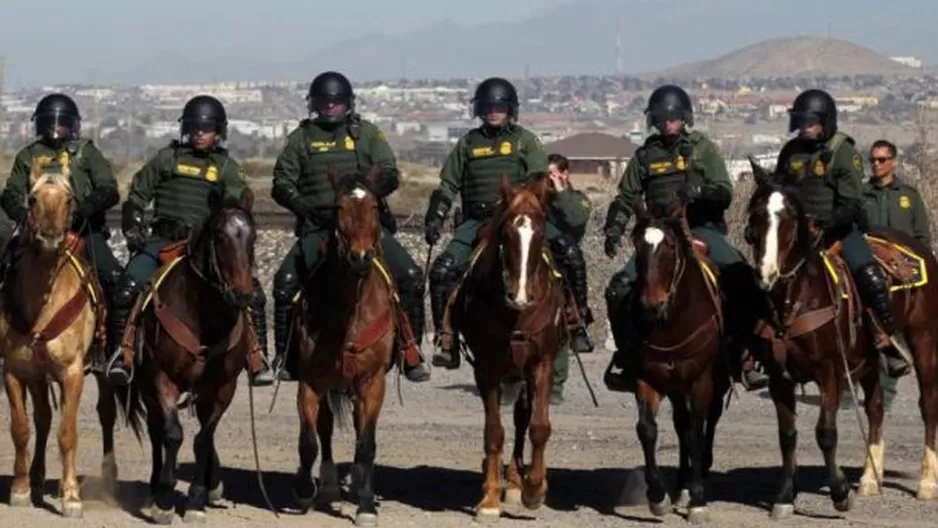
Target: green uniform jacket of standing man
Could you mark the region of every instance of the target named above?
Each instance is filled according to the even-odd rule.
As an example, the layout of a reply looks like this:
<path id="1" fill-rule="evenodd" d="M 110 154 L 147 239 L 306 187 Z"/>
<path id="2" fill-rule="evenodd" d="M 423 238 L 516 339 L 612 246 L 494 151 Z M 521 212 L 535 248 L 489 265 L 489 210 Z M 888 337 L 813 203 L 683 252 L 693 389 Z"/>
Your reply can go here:
<path id="1" fill-rule="evenodd" d="M 319 118 L 303 120 L 298 128 L 289 134 L 284 148 L 276 161 L 273 173 L 272 198 L 297 216 L 296 234 L 299 239 L 284 258 L 274 278 L 275 322 L 274 328 L 278 370 L 281 379 L 291 380 L 294 374 L 285 370 L 286 346 L 295 298 L 308 274 L 315 270 L 319 261 L 321 244 L 335 235 L 334 211 L 335 195 L 327 170 L 334 167 L 344 174 L 365 173 L 373 167 L 380 169 L 380 183 L 375 190 L 380 200 L 383 231 L 381 241 L 381 250 L 397 286 L 403 308 L 407 313 L 419 349 L 424 332 L 424 274 L 407 251 L 392 235 L 396 227 L 385 199 L 399 187 L 400 179 L 394 154 L 382 132 L 372 123 L 362 119 L 353 112 L 351 85 L 344 76 L 336 72 L 325 72 L 315 78 L 310 87 L 310 112 L 317 112 L 317 100 L 342 100 L 349 110 L 333 120 L 321 113 Z M 430 374 L 422 361 L 420 365 L 404 365 L 405 377 L 414 382 L 426 381 Z"/>
<path id="2" fill-rule="evenodd" d="M 20 150 L 15 157 L 11 173 L 0 198 L 0 206 L 13 221 L 20 225 L 25 222 L 27 214 L 27 200 L 30 190 L 29 176 L 33 166 L 37 164 L 46 167 L 46 171 L 61 171 L 66 165 L 70 172 L 70 181 L 76 202 L 71 229 L 86 239 L 84 260 L 96 270 L 96 274 L 106 295 L 111 295 L 121 271 L 121 266 L 107 243 L 109 233 L 106 224 L 106 212 L 120 201 L 118 186 L 110 163 L 90 139 L 79 138 L 75 129 L 72 137 L 62 142 L 54 142 L 43 136 Z M 36 116 L 41 122 L 43 114 L 53 111 L 52 107 L 64 105 L 56 110 L 61 113 L 66 106 L 69 110 L 75 106 L 69 97 L 59 94 L 50 94 L 37 105 Z M 4 268 L 15 265 L 17 237 L 11 243 L 4 256 Z M 98 370 L 103 368 L 105 350 L 95 350 L 90 368 Z M 42 134 L 43 128 L 37 120 L 37 132 Z M 74 108 L 75 125 L 77 129 L 77 108 Z"/>
<path id="3" fill-rule="evenodd" d="M 916 238 L 920 242 L 930 248 L 932 247 L 930 220 L 928 212 L 920 193 L 916 187 L 902 180 L 895 175 L 889 184 L 882 186 L 874 186 L 868 181 L 863 187 L 864 206 L 868 223 L 871 228 L 880 226 L 898 230 Z"/>

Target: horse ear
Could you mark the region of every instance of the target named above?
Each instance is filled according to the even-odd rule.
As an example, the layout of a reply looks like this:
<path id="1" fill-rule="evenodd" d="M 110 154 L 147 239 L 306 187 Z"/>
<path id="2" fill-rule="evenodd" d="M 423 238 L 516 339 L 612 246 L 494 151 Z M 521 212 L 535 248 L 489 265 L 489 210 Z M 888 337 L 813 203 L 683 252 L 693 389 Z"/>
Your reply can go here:
<path id="1" fill-rule="evenodd" d="M 502 196 L 504 202 L 508 202 L 513 195 L 513 188 L 509 179 L 506 173 L 502 172 L 500 180 L 500 192 Z"/>
<path id="2" fill-rule="evenodd" d="M 546 173 L 541 172 L 533 175 L 533 179 L 531 181 L 535 193 L 542 206 L 546 208 L 551 197 L 552 197 L 550 183 L 549 179 Z"/>
<path id="3" fill-rule="evenodd" d="M 372 189 L 377 189 L 379 186 L 381 174 L 381 170 L 376 166 L 373 166 L 368 172 L 365 177 L 366 181 L 368 182 Z"/>
<path id="4" fill-rule="evenodd" d="M 768 171 L 758 163 L 752 155 L 749 155 L 748 157 L 752 170 L 754 180 L 759 187 L 769 185 L 772 183 L 772 178 Z"/>
<path id="5" fill-rule="evenodd" d="M 340 170 L 335 166 L 328 166 L 327 172 L 328 178 L 333 188 L 338 188 L 342 175 Z"/>
<path id="6" fill-rule="evenodd" d="M 667 211 L 667 213 L 670 217 L 677 218 L 683 218 L 685 214 L 685 201 L 678 199 L 671 202 Z"/>
<path id="7" fill-rule="evenodd" d="M 643 220 L 647 214 L 647 210 L 646 205 L 642 197 L 638 197 L 633 204 L 633 210 L 637 221 Z"/>
<path id="8" fill-rule="evenodd" d="M 222 197 L 222 192 L 217 188 L 212 188 L 208 195 L 208 204 L 210 211 L 217 211 L 222 205 L 223 200 Z"/>
<path id="9" fill-rule="evenodd" d="M 246 211 L 251 212 L 253 207 L 255 196 L 253 192 L 249 187 L 245 187 L 240 199 L 239 206 Z"/>

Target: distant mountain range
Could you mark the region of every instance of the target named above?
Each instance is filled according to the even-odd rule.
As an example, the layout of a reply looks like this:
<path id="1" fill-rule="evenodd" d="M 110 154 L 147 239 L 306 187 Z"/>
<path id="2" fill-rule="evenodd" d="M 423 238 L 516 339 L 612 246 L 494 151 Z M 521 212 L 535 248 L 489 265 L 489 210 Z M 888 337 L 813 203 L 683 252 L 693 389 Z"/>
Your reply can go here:
<path id="1" fill-rule="evenodd" d="M 307 57 L 259 60 L 233 56 L 203 62 L 185 59 L 176 53 L 157 56 L 118 76 L 126 82 L 188 82 L 247 79 L 288 79 L 305 80 L 328 68 L 346 72 L 355 80 L 394 79 L 404 75 L 411 78 L 475 78 L 492 75 L 522 77 L 526 68 L 531 75 L 638 73 L 673 69 L 690 61 L 704 61 L 744 47 L 720 62 L 719 76 L 746 73 L 785 76 L 794 72 L 902 70 L 879 55 L 916 55 L 930 62 L 938 62 L 938 53 L 930 40 L 938 23 L 938 9 L 919 9 L 926 2 L 866 0 L 785 0 L 600 0 L 574 2 L 547 9 L 527 20 L 504 20 L 468 27 L 449 20 L 400 34 L 364 34 L 323 48 Z M 698 63 L 696 72 L 706 72 L 714 63 Z M 813 40 L 790 39 L 791 34 L 813 35 Z M 829 34 L 838 39 L 826 44 L 822 40 Z M 773 57 L 771 61 L 758 58 L 767 53 Z M 616 53 L 617 27 L 621 45 Z M 862 43 L 867 49 L 844 41 Z"/>

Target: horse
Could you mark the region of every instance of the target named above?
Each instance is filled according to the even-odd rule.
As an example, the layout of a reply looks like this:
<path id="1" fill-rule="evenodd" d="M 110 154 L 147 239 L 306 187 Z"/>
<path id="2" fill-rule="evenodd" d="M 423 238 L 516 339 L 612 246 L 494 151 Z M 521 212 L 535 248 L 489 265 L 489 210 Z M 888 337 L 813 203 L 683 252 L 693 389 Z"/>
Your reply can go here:
<path id="1" fill-rule="evenodd" d="M 503 173 L 500 183 L 501 200 L 490 222 L 480 229 L 470 267 L 449 300 L 445 325 L 459 330 L 474 358 L 472 362 L 476 386 L 483 401 L 485 413 L 483 479 L 483 497 L 476 507 L 476 518 L 481 521 L 497 520 L 501 513 L 501 458 L 505 435 L 500 416 L 503 381 L 522 380 L 525 392 L 514 402 L 515 435 L 512 458 L 506 470 L 505 504 L 522 504 L 529 509 L 537 509 L 544 503 L 548 487 L 545 450 L 550 434 L 549 401 L 553 380 L 553 367 L 561 342 L 570 337 L 564 312 L 566 295 L 561 276 L 545 248 L 547 211 L 550 198 L 548 179 L 541 175 L 514 187 Z M 525 435 L 530 434 L 532 464 L 525 475 L 524 470 Z M 452 332 L 448 328 L 442 332 L 443 340 L 452 339 Z"/>
<path id="2" fill-rule="evenodd" d="M 74 196 L 67 165 L 58 173 L 46 173 L 42 164 L 37 163 L 32 166 L 29 178 L 28 216 L 20 236 L 19 247 L 6 250 L 21 252 L 18 263 L 5 282 L 0 300 L 0 348 L 4 361 L 4 381 L 11 409 L 11 433 L 15 451 L 14 472 L 10 495 L 10 505 L 27 507 L 42 500 L 46 470 L 45 461 L 46 445 L 51 427 L 50 382 L 60 386 L 62 414 L 58 434 L 62 468 L 60 486 L 61 512 L 64 517 L 82 517 L 82 504 L 76 470 L 76 460 L 78 439 L 77 418 L 88 356 L 93 346 L 104 347 L 104 326 L 106 307 L 102 290 L 91 267 L 83 259 L 84 240 L 70 230 L 74 205 Z M 106 489 L 114 489 L 117 479 L 117 467 L 114 455 L 114 429 L 119 401 L 126 399 L 126 389 L 110 387 L 103 375 L 96 375 L 98 390 L 97 412 L 103 431 L 103 449 L 102 474 Z M 27 390 L 33 400 L 36 432 L 34 458 L 29 465 L 28 441 L 30 435 L 26 405 Z M 140 422 L 132 419 L 130 425 L 140 441 Z"/>
<path id="3" fill-rule="evenodd" d="M 770 392 L 777 411 L 784 474 L 771 514 L 777 518 L 791 515 L 797 492 L 796 468 L 795 383 L 816 382 L 822 399 L 815 437 L 824 457 L 833 505 L 841 512 L 852 508 L 853 492 L 836 461 L 837 430 L 836 419 L 841 391 L 858 379 L 865 396 L 864 406 L 869 425 L 866 462 L 859 486 L 860 495 L 880 494 L 884 472 L 883 409 L 879 372 L 882 357 L 872 343 L 872 325 L 864 319 L 864 310 L 852 278 L 839 254 L 839 245 L 820 249 L 815 220 L 805 214 L 799 199 L 750 157 L 756 187 L 748 205 L 746 236 L 759 271 L 765 302 L 757 328 L 770 381 Z M 925 445 L 918 499 L 932 499 L 938 491 L 938 461 L 935 454 L 935 433 L 938 422 L 938 394 L 936 386 L 936 341 L 938 325 L 932 314 L 938 312 L 938 292 L 934 283 L 911 277 L 934 277 L 938 270 L 938 263 L 930 250 L 911 237 L 892 230 L 876 230 L 866 235 L 893 288 L 892 309 L 900 328 L 909 341 L 920 388 L 920 407 L 925 426 Z"/>
<path id="4" fill-rule="evenodd" d="M 352 407 L 356 437 L 353 473 L 353 491 L 357 496 L 356 526 L 374 526 L 377 522 L 374 480 L 377 423 L 384 401 L 387 373 L 405 346 L 395 348 L 396 340 L 408 338 L 409 326 L 399 307 L 400 303 L 393 278 L 383 259 L 380 242 L 382 235 L 378 199 L 374 189 L 379 185 L 380 171 L 375 167 L 365 175 L 341 173 L 338 169 L 330 168 L 328 174 L 336 196 L 334 204 L 327 206 L 335 214 L 335 236 L 321 247 L 322 258 L 317 268 L 309 271 L 293 322 L 290 340 L 295 351 L 288 360 L 288 367 L 298 378 L 297 401 L 300 428 L 298 451 L 300 462 L 293 485 L 294 502 L 305 512 L 313 505 L 327 507 L 341 499 L 337 470 L 333 457 L 332 439 L 335 421 L 344 424 Z M 311 468 L 322 452 L 318 487 L 311 477 Z"/>
<path id="5" fill-rule="evenodd" d="M 665 395 L 672 402 L 674 427 L 679 439 L 679 458 L 678 487 L 681 491 L 678 507 L 688 507 L 688 520 L 695 523 L 705 521 L 708 516 L 704 482 L 712 465 L 715 428 L 722 414 L 723 397 L 731 386 L 728 359 L 724 354 L 724 319 L 717 273 L 707 257 L 706 243 L 692 236 L 684 216 L 685 204 L 678 199 L 669 207 L 657 207 L 648 212 L 642 199 L 635 202 L 636 223 L 630 235 L 634 249 L 637 276 L 635 294 L 623 315 L 636 322 L 631 364 L 636 376 L 635 396 L 639 412 L 636 430 L 645 458 L 646 494 L 651 512 L 658 517 L 671 511 L 671 502 L 664 486 L 655 453 L 658 434 L 656 416 Z"/>
<path id="6" fill-rule="evenodd" d="M 161 524 L 171 524 L 174 514 L 177 456 L 184 437 L 178 414 L 180 397 L 190 397 L 187 405 L 193 407 L 201 427 L 193 442 L 195 465 L 184 512 L 185 522 L 204 522 L 206 505 L 222 500 L 223 486 L 219 475 L 220 463 L 214 442 L 216 428 L 234 397 L 238 377 L 245 365 L 256 372 L 260 364 L 259 351 L 250 320 L 249 306 L 253 292 L 252 277 L 255 265 L 256 226 L 252 215 L 253 193 L 246 188 L 239 203 L 228 203 L 214 189 L 209 195 L 210 214 L 204 224 L 191 232 L 189 238 L 164 248 L 160 256 L 161 266 L 133 308 L 122 341 L 125 363 L 136 360 L 136 372 L 131 382 L 133 396 L 143 403 L 140 414 L 145 414 L 152 449 L 150 486 L 152 521 Z"/>

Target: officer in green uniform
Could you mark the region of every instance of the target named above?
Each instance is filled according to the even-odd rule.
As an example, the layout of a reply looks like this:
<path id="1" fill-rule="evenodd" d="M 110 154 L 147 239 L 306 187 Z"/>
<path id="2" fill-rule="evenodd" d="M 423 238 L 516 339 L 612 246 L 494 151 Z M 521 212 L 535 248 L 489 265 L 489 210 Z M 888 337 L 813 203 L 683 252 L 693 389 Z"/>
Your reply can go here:
<path id="1" fill-rule="evenodd" d="M 32 117 L 37 139 L 17 153 L 10 176 L 0 198 L 0 205 L 8 216 L 18 224 L 24 224 L 28 213 L 26 205 L 30 188 L 29 177 L 34 164 L 41 164 L 49 171 L 61 171 L 66 165 L 70 171 L 70 179 L 76 203 L 74 208 L 71 230 L 82 235 L 86 240 L 84 258 L 95 270 L 105 294 L 110 296 L 121 272 L 121 266 L 106 242 L 110 235 L 106 225 L 106 211 L 120 201 L 118 186 L 110 163 L 91 140 L 80 137 L 80 116 L 77 104 L 68 96 L 58 92 L 46 96 L 40 100 Z M 19 241 L 18 235 L 10 243 L 4 255 L 3 272 L 5 277 L 7 268 L 14 265 Z M 100 372 L 104 365 L 104 350 L 97 350 L 93 356 L 91 368 Z"/>
<path id="2" fill-rule="evenodd" d="M 824 242 L 828 247 L 837 240 L 841 241 L 843 258 L 857 283 L 860 295 L 866 305 L 872 308 L 889 338 L 891 347 L 886 346 L 887 369 L 890 376 L 899 377 L 908 373 L 910 366 L 899 356 L 894 348 L 908 353 L 908 346 L 903 336 L 898 332 L 891 309 L 888 289 L 883 272 L 875 260 L 871 249 L 862 232 L 868 228 L 861 187 L 864 179 L 862 160 L 854 147 L 854 140 L 838 130 L 836 103 L 826 91 L 811 89 L 798 95 L 789 111 L 790 117 L 789 131 L 799 130 L 799 135 L 786 143 L 779 154 L 776 172 L 784 184 L 795 187 L 807 215 L 812 216 L 824 230 Z"/>
<path id="3" fill-rule="evenodd" d="M 530 131 L 516 123 L 519 103 L 516 91 L 510 82 L 502 78 L 493 77 L 485 80 L 477 87 L 473 100 L 473 114 L 483 120 L 482 126 L 471 130 L 459 140 L 442 168 L 440 186 L 432 192 L 425 220 L 425 237 L 431 246 L 439 240 L 443 222 L 452 206 L 454 197 L 460 195 L 465 218 L 456 228 L 452 239 L 433 263 L 430 272 L 430 295 L 433 320 L 436 331 L 435 344 L 440 345 L 440 334 L 446 302 L 468 264 L 478 230 L 492 215 L 498 202 L 501 174 L 507 174 L 512 183 L 520 183 L 533 175 L 547 173 L 547 154 L 538 138 Z M 566 242 L 558 225 L 556 207 L 552 207 L 548 219 L 546 236 L 558 262 L 567 270 L 565 276 L 573 279 L 571 285 L 583 321 L 589 321 L 590 315 L 585 302 L 587 298 L 585 262 L 578 246 Z M 458 368 L 460 363 L 458 339 L 454 339 L 452 350 L 440 349 L 433 357 L 432 364 L 450 369 Z M 582 328 L 573 338 L 572 346 L 578 351 L 591 351 L 593 346 Z"/>
<path id="4" fill-rule="evenodd" d="M 385 199 L 399 186 L 400 178 L 394 154 L 381 131 L 371 122 L 361 119 L 355 111 L 355 97 L 349 80 L 340 73 L 329 71 L 317 76 L 311 83 L 307 100 L 310 116 L 289 134 L 286 145 L 277 160 L 274 169 L 273 200 L 297 215 L 296 232 L 298 240 L 285 257 L 274 278 L 276 364 L 280 379 L 291 380 L 290 374 L 285 368 L 285 349 L 292 316 L 293 301 L 306 278 L 306 274 L 316 269 L 321 244 L 334 236 L 335 225 L 334 212 L 335 193 L 328 177 L 328 168 L 335 167 L 345 174 L 362 173 L 375 166 L 381 170 L 381 182 L 376 191 L 380 200 L 380 216 L 384 228 L 381 241 L 381 248 L 400 295 L 402 306 L 407 313 L 419 349 L 424 333 L 424 273 L 394 236 L 396 224 Z M 429 379 L 430 371 L 422 360 L 418 366 L 404 366 L 404 374 L 410 381 L 421 382 Z"/>
<path id="5" fill-rule="evenodd" d="M 564 234 L 555 239 L 554 254 L 562 257 L 572 253 L 568 246 L 576 246 L 578 251 L 592 211 L 592 205 L 585 193 L 574 188 L 569 180 L 569 161 L 565 156 L 551 153 L 548 157 L 548 175 L 551 181 L 552 204 L 549 214 L 558 227 Z M 564 346 L 558 353 L 554 366 L 554 376 L 551 403 L 557 406 L 563 402 L 563 387 L 569 376 L 570 350 L 568 346 Z M 582 281 L 582 291 L 587 291 L 585 268 L 580 276 L 567 277 L 568 282 Z M 586 300 L 582 300 L 582 305 L 586 305 Z M 579 250 L 576 254 L 583 255 Z"/>
<path id="6" fill-rule="evenodd" d="M 234 203 L 239 201 L 246 187 L 239 165 L 220 144 L 227 138 L 228 116 L 222 103 L 212 96 L 199 95 L 187 102 L 180 118 L 180 139 L 161 149 L 134 175 L 127 198 L 122 207 L 122 229 L 131 256 L 112 302 L 113 324 L 109 325 L 109 342 L 114 344 L 113 354 L 109 360 L 108 377 L 113 384 L 124 385 L 130 381 L 133 365 L 123 365 L 120 342 L 129 314 L 137 297 L 158 268 L 160 250 L 169 244 L 188 238 L 192 230 L 201 228 L 210 214 L 208 202 L 210 193 L 220 191 L 224 202 Z M 260 282 L 255 278 L 251 314 L 259 346 L 265 357 L 267 348 L 265 298 Z M 267 364 L 251 381 L 254 385 L 273 383 Z M 152 200 L 154 204 L 152 230 L 148 237 L 144 221 L 144 210 Z"/>
<path id="7" fill-rule="evenodd" d="M 710 249 L 709 258 L 719 270 L 721 286 L 725 286 L 732 276 L 744 276 L 748 267 L 741 253 L 728 242 L 724 213 L 732 201 L 732 185 L 725 164 L 713 142 L 700 132 L 686 130 L 694 123 L 691 101 L 686 92 L 678 86 L 664 84 L 651 94 L 645 111 L 648 128 L 657 129 L 629 161 L 619 185 L 619 192 L 609 207 L 604 227 L 606 255 L 611 258 L 616 255 L 637 198 L 643 195 L 649 209 L 671 204 L 676 196 L 688 203 L 687 220 L 693 234 L 707 243 Z M 635 380 L 627 351 L 640 336 L 639 318 L 634 317 L 622 325 L 619 315 L 628 302 L 637 273 L 633 254 L 622 270 L 613 276 L 605 292 L 609 320 L 620 324 L 611 324 L 617 348 L 603 380 L 611 391 L 634 392 Z M 754 370 L 745 372 L 744 384 L 751 390 L 766 385 L 767 377 Z M 738 319 L 734 317 L 736 305 L 730 298 L 725 307 L 728 324 Z"/>

